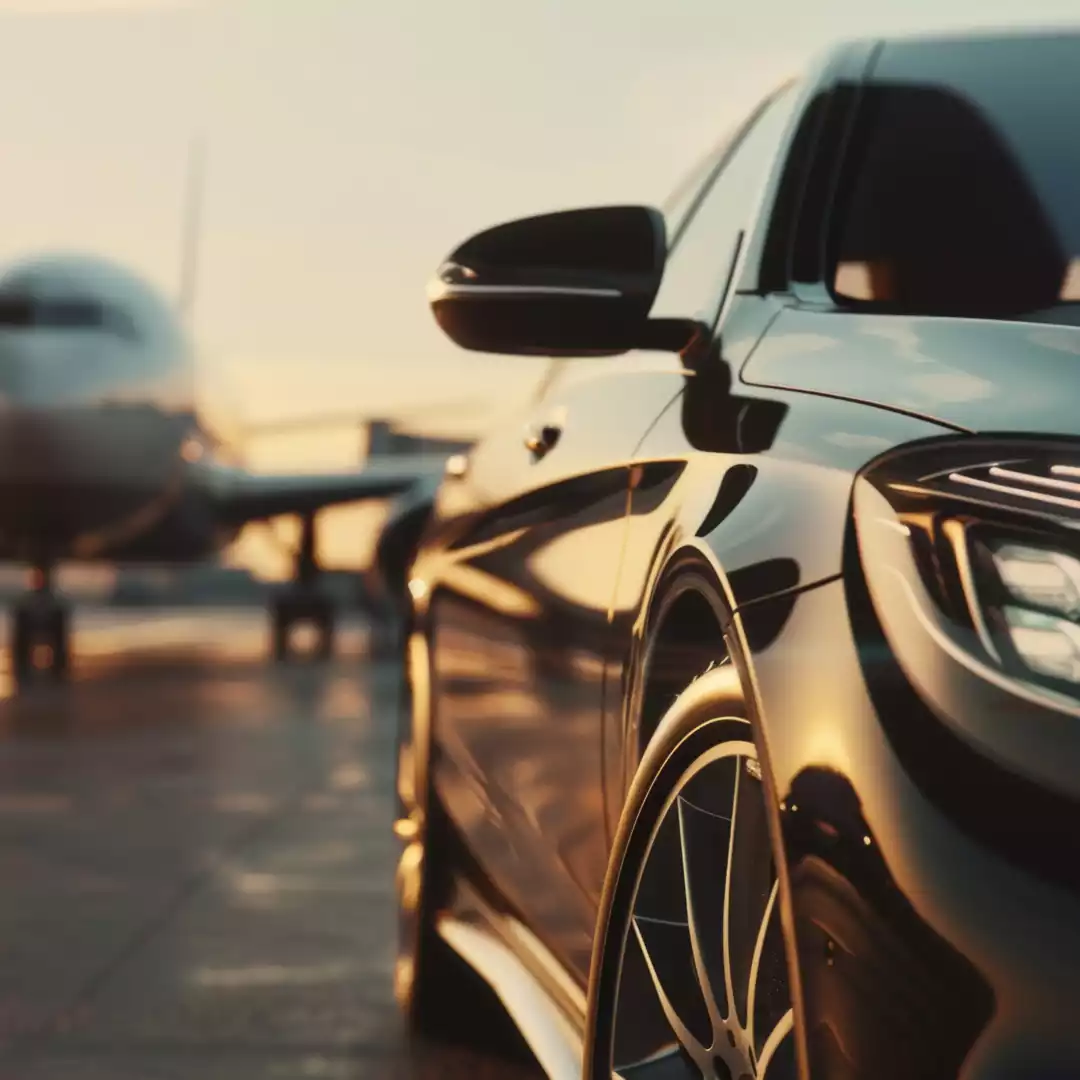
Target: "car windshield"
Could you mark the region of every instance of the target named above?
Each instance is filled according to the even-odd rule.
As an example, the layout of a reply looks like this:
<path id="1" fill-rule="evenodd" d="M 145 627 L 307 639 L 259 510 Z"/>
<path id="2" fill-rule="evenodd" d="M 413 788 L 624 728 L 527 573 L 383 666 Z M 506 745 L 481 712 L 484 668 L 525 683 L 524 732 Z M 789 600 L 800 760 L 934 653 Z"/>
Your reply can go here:
<path id="1" fill-rule="evenodd" d="M 863 95 L 834 242 L 833 293 L 842 304 L 872 306 L 909 314 L 1080 322 L 1080 151 L 1074 102 L 1080 101 L 1080 34 L 1030 38 L 888 44 Z"/>

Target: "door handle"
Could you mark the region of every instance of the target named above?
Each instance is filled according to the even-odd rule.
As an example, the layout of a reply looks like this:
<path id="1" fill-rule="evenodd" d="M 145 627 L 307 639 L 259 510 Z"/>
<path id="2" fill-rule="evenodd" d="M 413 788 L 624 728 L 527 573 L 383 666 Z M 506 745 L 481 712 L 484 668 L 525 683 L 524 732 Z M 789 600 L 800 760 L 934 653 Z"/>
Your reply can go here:
<path id="1" fill-rule="evenodd" d="M 558 442 L 562 432 L 562 428 L 554 424 L 546 424 L 537 428 L 528 430 L 524 439 L 524 445 L 532 455 L 535 461 L 539 460 L 552 450 Z"/>

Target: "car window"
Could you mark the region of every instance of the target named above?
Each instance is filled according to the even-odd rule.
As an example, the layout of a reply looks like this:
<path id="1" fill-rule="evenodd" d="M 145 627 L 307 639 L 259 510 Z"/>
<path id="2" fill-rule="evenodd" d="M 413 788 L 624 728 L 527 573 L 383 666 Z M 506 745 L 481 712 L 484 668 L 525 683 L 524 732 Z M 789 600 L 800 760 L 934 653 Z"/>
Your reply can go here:
<path id="1" fill-rule="evenodd" d="M 797 100 L 794 83 L 789 83 L 770 97 L 724 151 L 719 169 L 685 224 L 685 230 L 671 251 L 653 314 L 662 317 L 698 317 L 710 323 L 720 309 L 741 233 L 751 224 L 759 198 Z"/>
<path id="2" fill-rule="evenodd" d="M 837 214 L 832 280 L 835 297 L 846 306 L 874 305 L 907 314 L 989 318 L 1039 317 L 1079 322 L 1080 286 L 1080 147 L 1071 103 L 1080 96 L 1080 33 L 1054 36 L 889 44 L 882 53 L 864 96 L 850 160 L 847 193 Z"/>

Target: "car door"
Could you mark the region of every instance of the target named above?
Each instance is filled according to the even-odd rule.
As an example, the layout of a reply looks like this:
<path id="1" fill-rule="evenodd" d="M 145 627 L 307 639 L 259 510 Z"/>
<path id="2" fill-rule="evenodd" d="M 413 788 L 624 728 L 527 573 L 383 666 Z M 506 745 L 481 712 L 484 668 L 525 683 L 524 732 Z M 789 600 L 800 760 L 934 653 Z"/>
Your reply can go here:
<path id="1" fill-rule="evenodd" d="M 461 505 L 442 505 L 441 541 L 429 546 L 414 572 L 431 583 L 428 619 L 437 756 L 433 764 L 437 792 L 452 820 L 496 889 L 567 965 L 587 968 L 595 909 L 607 847 L 602 789 L 601 719 L 604 668 L 616 645 L 608 618 L 627 506 L 629 463 L 633 449 L 663 407 L 670 388 L 643 359 L 628 377 L 626 357 L 561 362 L 542 396 L 479 443 L 468 459 L 467 473 L 446 494 Z"/>
<path id="2" fill-rule="evenodd" d="M 630 521 L 646 517 L 656 471 L 637 454 L 650 429 L 684 387 L 681 359 L 669 353 L 641 351 L 602 360 L 565 361 L 542 399 L 480 443 L 470 459 L 466 500 L 484 510 L 462 515 L 453 540 L 443 550 L 429 617 L 438 755 L 434 768 L 439 797 L 497 889 L 558 958 L 585 979 L 610 842 L 607 784 L 623 779 L 613 771 L 603 718 L 619 695 L 632 619 L 631 607 L 616 597 Z M 674 242 L 655 313 L 714 321 L 769 153 L 775 151 L 792 104 L 788 90 L 768 100 L 717 154 L 695 194 L 680 200 L 668 227 Z"/>

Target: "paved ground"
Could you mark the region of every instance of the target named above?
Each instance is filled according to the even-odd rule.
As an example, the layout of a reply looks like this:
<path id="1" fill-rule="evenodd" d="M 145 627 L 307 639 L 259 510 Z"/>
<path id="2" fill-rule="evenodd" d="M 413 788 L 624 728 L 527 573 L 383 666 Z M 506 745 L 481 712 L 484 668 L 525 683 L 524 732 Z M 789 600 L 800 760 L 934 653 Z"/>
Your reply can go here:
<path id="1" fill-rule="evenodd" d="M 387 1078 L 391 1080 L 533 1078 L 531 1070 L 405 1043 L 390 995 L 393 926 L 392 756 L 395 672 L 388 664 L 367 665 L 363 627 L 348 630 L 337 661 L 276 671 L 265 664 L 265 626 L 259 612 L 87 613 L 77 615 L 76 676 L 68 687 L 42 687 L 17 698 L 0 678 L 0 1080 L 250 1080 L 254 1078 Z"/>

